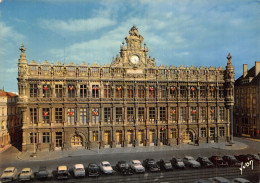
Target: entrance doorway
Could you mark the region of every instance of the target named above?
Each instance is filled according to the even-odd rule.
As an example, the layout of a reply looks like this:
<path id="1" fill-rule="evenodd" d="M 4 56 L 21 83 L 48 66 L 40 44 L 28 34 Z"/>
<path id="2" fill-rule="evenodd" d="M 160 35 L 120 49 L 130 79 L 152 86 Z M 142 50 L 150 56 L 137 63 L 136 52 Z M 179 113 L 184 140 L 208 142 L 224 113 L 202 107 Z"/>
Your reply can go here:
<path id="1" fill-rule="evenodd" d="M 189 131 L 185 131 L 187 132 L 184 132 L 183 137 L 183 143 L 189 143 L 193 142 L 193 133 Z"/>
<path id="2" fill-rule="evenodd" d="M 56 142 L 56 146 L 54 146 L 58 149 L 61 149 L 63 143 L 62 136 L 62 132 L 56 132 L 55 136 L 56 134 L 55 138 Z"/>
<path id="3" fill-rule="evenodd" d="M 143 146 L 143 145 L 145 138 L 144 130 L 140 130 L 139 132 L 138 130 L 138 140 L 139 146 Z"/>
<path id="4" fill-rule="evenodd" d="M 71 139 L 71 146 L 74 147 L 82 147 L 83 143 L 82 142 L 82 137 L 79 135 L 74 135 Z"/>
<path id="5" fill-rule="evenodd" d="M 215 142 L 215 127 L 210 127 L 210 141 Z"/>
<path id="6" fill-rule="evenodd" d="M 167 145 L 167 134 L 166 129 L 160 129 L 160 141 L 163 145 Z"/>

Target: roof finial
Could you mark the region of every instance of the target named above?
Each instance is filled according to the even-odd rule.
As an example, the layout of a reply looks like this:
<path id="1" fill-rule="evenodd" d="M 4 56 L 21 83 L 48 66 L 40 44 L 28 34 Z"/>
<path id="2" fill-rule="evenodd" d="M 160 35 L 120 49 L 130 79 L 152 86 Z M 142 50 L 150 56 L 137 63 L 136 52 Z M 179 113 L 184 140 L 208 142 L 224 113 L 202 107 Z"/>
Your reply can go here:
<path id="1" fill-rule="evenodd" d="M 228 61 L 227 65 L 228 63 L 228 65 L 232 65 L 231 58 L 232 60 L 232 57 L 230 53 L 229 53 L 227 57 Z"/>
<path id="2" fill-rule="evenodd" d="M 26 49 L 25 47 L 24 49 L 24 44 L 22 42 L 21 48 L 18 49 L 22 52 L 21 53 L 20 58 L 23 59 L 21 58 L 25 59 L 26 57 L 25 53 Z"/>

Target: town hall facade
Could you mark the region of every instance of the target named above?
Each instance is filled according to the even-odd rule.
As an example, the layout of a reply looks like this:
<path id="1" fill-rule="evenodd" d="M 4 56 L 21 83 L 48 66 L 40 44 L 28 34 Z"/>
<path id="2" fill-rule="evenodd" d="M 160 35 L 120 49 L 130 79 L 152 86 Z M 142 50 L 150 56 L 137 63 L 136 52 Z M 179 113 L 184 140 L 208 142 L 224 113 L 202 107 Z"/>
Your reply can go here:
<path id="1" fill-rule="evenodd" d="M 18 65 L 18 86 L 19 90 L 18 107 L 22 114 L 22 151 L 43 150 L 53 150 L 75 148 L 115 148 L 145 146 L 158 146 L 165 145 L 174 146 L 185 143 L 216 143 L 230 140 L 230 136 L 234 99 L 234 70 L 231 62 L 232 56 L 228 55 L 226 68 L 202 67 L 193 67 L 157 66 L 155 60 L 148 56 L 149 50 L 138 31 L 137 27 L 133 26 L 121 46 L 120 52 L 110 65 L 99 65 L 95 63 L 91 66 L 83 63 L 79 65 L 71 63 L 67 65 L 59 62 L 55 64 L 46 61 L 41 64 L 34 61 L 27 62 L 24 45 L 20 48 L 21 53 Z"/>

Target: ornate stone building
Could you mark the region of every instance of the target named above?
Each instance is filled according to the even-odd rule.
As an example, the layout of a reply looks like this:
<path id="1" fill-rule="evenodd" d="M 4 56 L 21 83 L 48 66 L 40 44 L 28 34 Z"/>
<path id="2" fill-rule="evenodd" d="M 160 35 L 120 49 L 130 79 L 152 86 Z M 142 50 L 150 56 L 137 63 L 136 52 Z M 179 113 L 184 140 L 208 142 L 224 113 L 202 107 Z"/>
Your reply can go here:
<path id="1" fill-rule="evenodd" d="M 59 63 L 51 64 L 46 61 L 42 64 L 34 61 L 27 63 L 24 46 L 20 47 L 21 52 L 19 63 L 18 79 L 19 95 L 18 105 L 22 113 L 23 125 L 22 129 L 23 133 L 23 150 L 32 150 L 34 146 L 34 139 L 36 149 L 63 149 L 80 147 L 87 148 L 110 148 L 135 146 L 174 145 L 182 143 L 193 143 L 198 142 L 203 143 L 226 141 L 230 139 L 230 127 L 233 102 L 234 82 L 234 72 L 229 53 L 226 69 L 209 67 L 174 67 L 156 66 L 155 60 L 148 56 L 148 49 L 137 29 L 134 25 L 125 39 L 126 43 L 122 43 L 119 55 L 113 59 L 111 65 L 99 65 L 95 63 L 91 66 L 83 64 L 77 66 L 72 63 L 67 65 Z"/>
<path id="2" fill-rule="evenodd" d="M 255 61 L 255 66 L 248 70 L 248 65 L 246 64 L 243 65 L 243 75 L 235 81 L 235 95 L 234 116 L 234 132 L 236 135 L 240 135 L 249 137 L 260 138 L 260 101 L 260 62 Z"/>

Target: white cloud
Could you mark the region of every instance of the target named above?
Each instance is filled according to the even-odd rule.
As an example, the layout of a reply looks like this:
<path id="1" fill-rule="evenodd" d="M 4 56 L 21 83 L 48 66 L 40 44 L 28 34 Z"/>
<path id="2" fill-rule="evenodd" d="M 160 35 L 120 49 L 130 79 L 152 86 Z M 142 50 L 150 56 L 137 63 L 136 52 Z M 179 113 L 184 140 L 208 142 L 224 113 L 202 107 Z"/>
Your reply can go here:
<path id="1" fill-rule="evenodd" d="M 116 24 L 117 23 L 113 20 L 107 18 L 97 17 L 96 18 L 84 19 L 71 19 L 64 21 L 66 20 L 49 19 L 51 20 L 41 19 L 39 23 L 42 28 L 48 29 L 55 32 L 59 33 L 74 32 L 78 32 L 95 31 L 108 26 L 112 26 Z"/>

